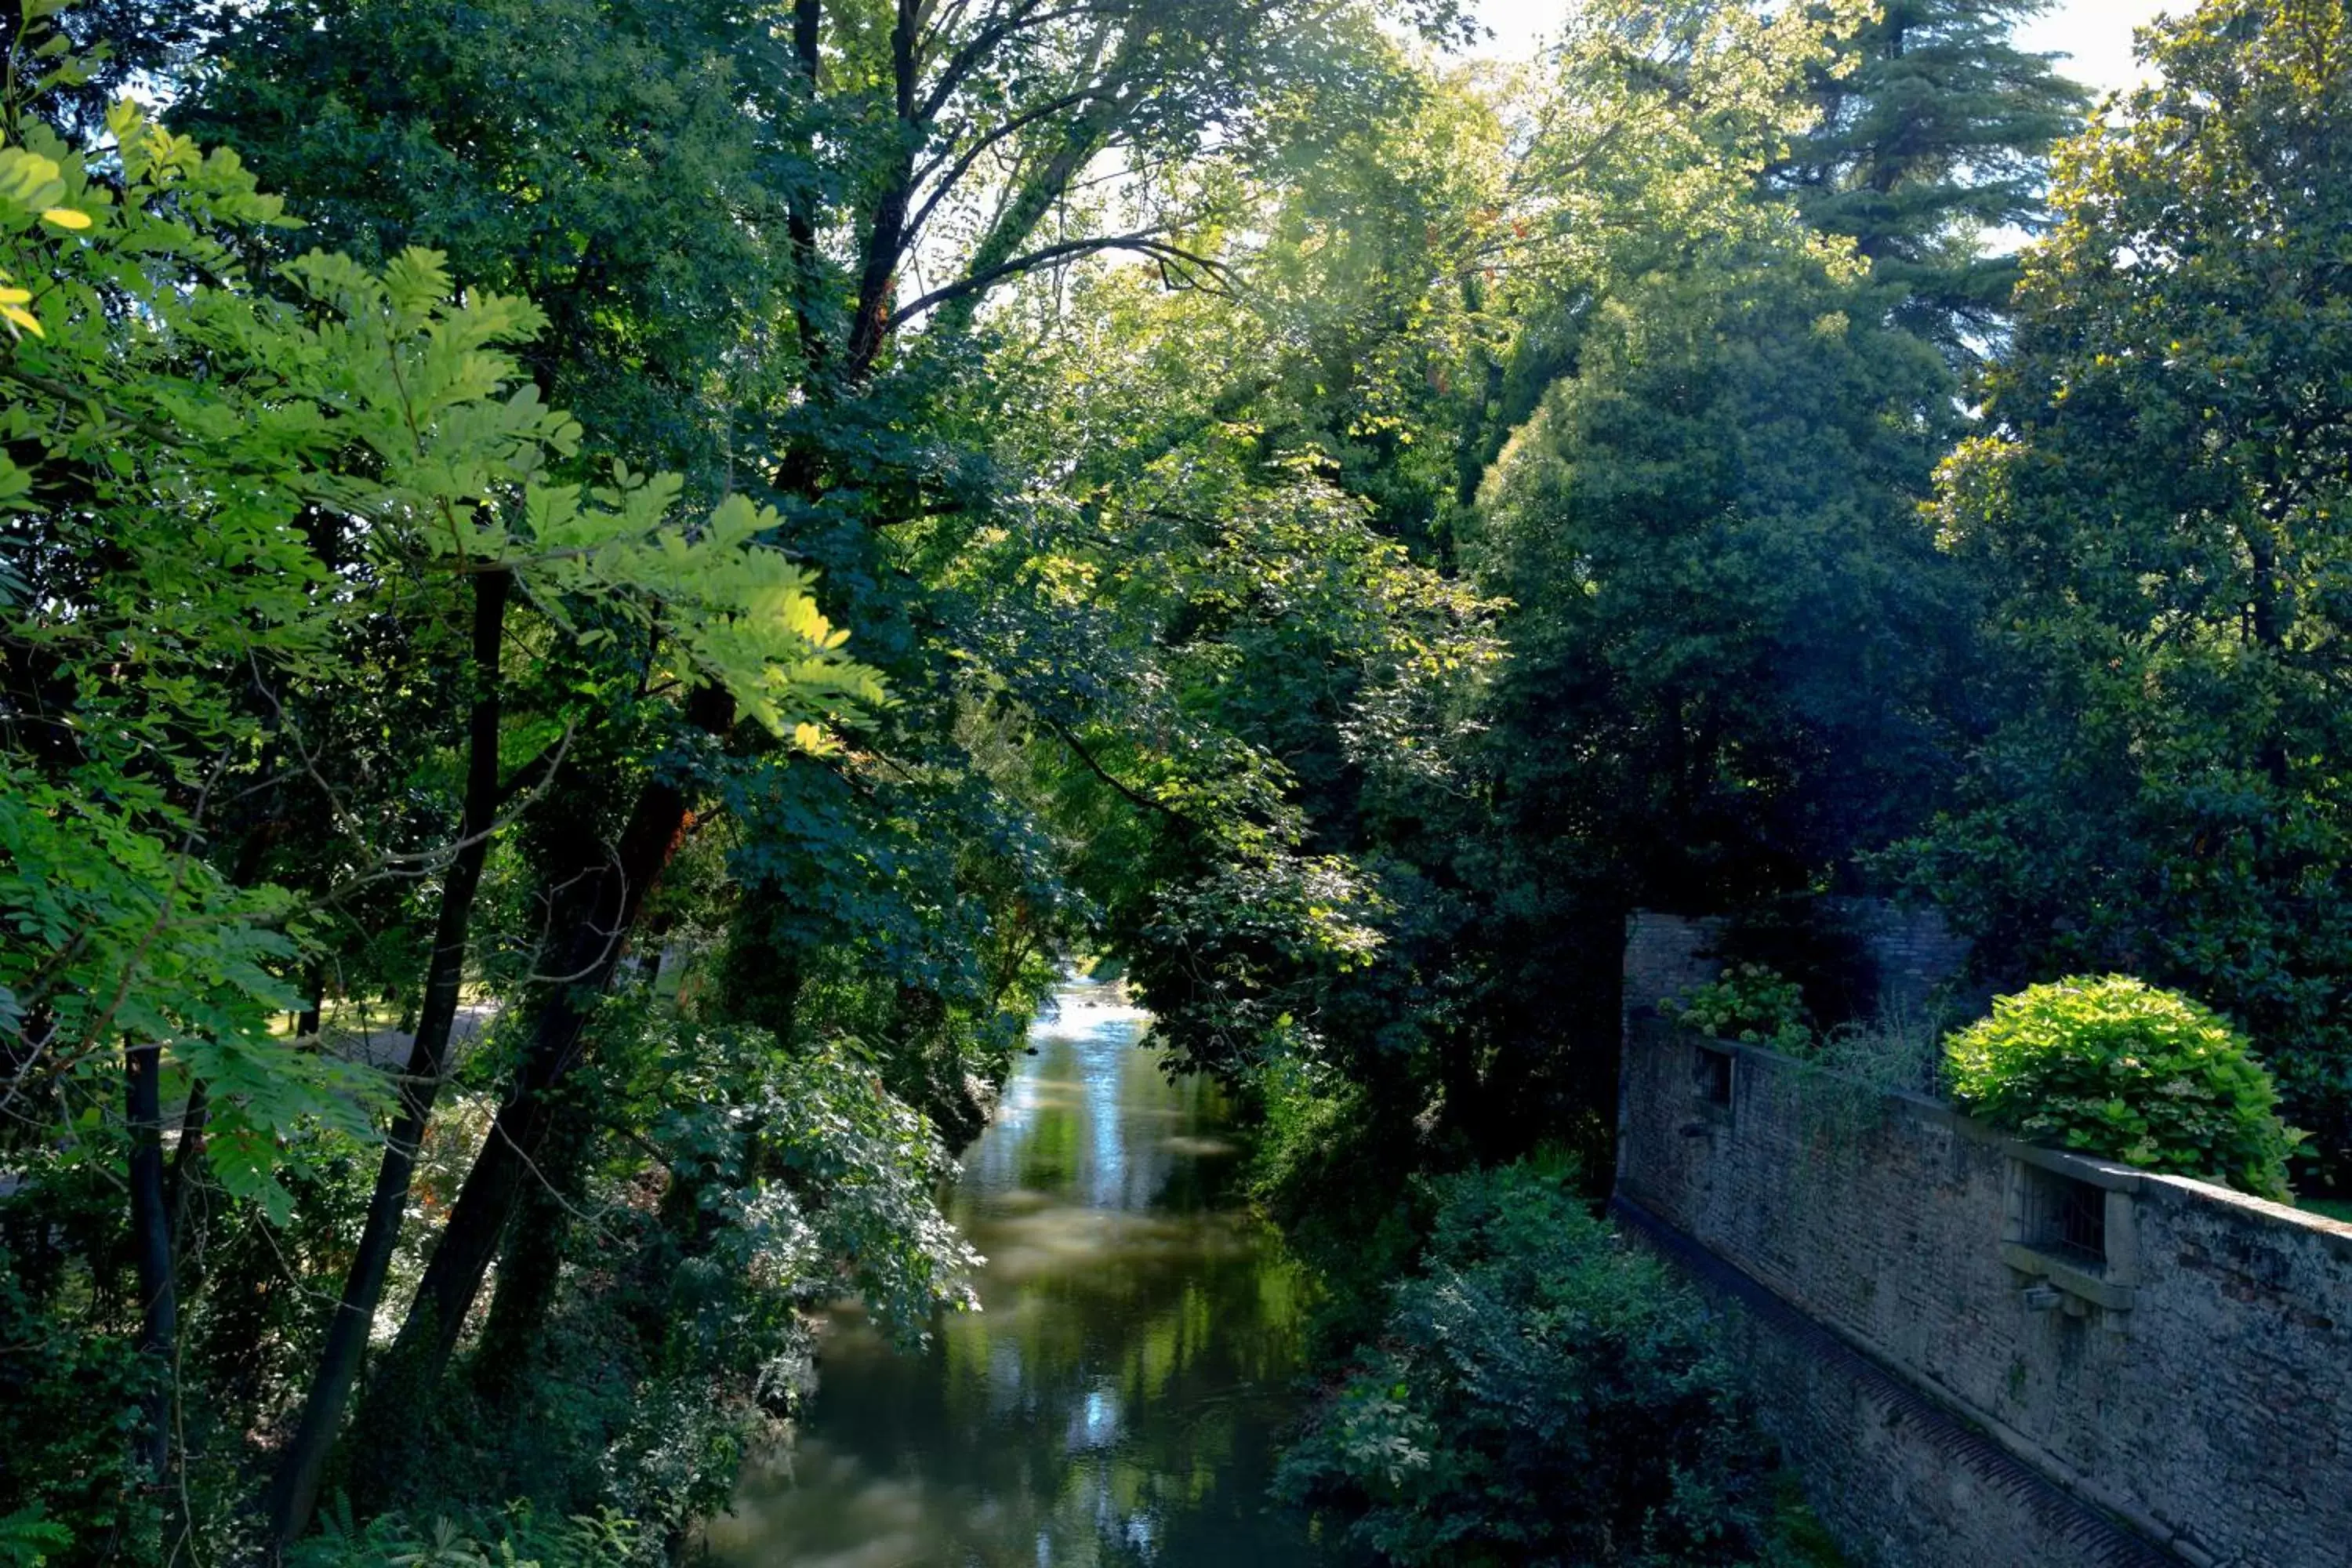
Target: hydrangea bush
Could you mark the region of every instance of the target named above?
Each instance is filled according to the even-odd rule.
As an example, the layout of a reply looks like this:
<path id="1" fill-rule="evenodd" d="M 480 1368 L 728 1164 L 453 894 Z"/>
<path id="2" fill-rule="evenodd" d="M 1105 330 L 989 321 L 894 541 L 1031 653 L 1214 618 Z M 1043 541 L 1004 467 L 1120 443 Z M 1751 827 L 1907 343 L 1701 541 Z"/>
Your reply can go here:
<path id="1" fill-rule="evenodd" d="M 1660 1003 L 1664 1016 L 1712 1037 L 1763 1046 L 1788 1053 L 1803 1053 L 1816 1043 L 1816 1035 L 1808 1018 L 1800 984 L 1763 963 L 1743 963 L 1727 966 L 1717 979 Z"/>
<path id="2" fill-rule="evenodd" d="M 1995 1000 L 1990 1016 L 1948 1037 L 1946 1048 L 1948 1080 L 1956 1099 L 1975 1116 L 2025 1138 L 2158 1171 L 2216 1181 L 2267 1199 L 2288 1198 L 2287 1161 L 2304 1134 L 2288 1128 L 2276 1113 L 2277 1093 L 2271 1076 L 2230 1022 L 2193 1000 L 2127 976 L 2063 978 Z"/>

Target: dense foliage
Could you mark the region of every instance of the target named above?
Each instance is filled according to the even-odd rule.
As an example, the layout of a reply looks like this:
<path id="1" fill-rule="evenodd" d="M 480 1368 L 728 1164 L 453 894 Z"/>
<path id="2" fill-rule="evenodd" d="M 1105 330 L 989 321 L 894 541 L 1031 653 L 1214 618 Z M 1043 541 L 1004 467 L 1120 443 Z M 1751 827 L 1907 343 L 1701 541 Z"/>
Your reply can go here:
<path id="1" fill-rule="evenodd" d="M 2325 1178 L 2343 1181 L 2352 1109 L 2342 994 L 2352 974 L 2345 803 L 2344 592 L 2352 482 L 2346 445 L 2352 306 L 2340 283 L 2352 226 L 2352 24 L 2336 5 L 2236 0 L 2206 5 L 2151 39 L 2158 79 L 2062 154 L 2054 174 L 2055 229 L 2026 257 L 2012 349 L 1987 376 L 1988 426 L 1956 449 L 1940 479 L 1936 516 L 1948 550 L 1986 585 L 1985 622 L 1999 659 L 1975 697 L 1990 733 L 1971 753 L 1963 802 L 1914 847 L 1916 879 L 1962 912 L 2003 981 L 2114 969 L 2187 990 L 2243 1023 L 2278 1074 L 2294 1121 L 2315 1130 Z"/>
<path id="2" fill-rule="evenodd" d="M 1990 1016 L 1953 1034 L 1947 1042 L 1948 1081 L 1960 1104 L 1994 1124 L 2032 1139 L 2155 1170 L 2214 1180 L 2270 1199 L 2287 1197 L 2287 1159 L 2300 1137 L 2278 1118 L 2276 1087 L 2239 1031 L 2196 1002 L 2128 976 L 2066 978 L 1995 1000 Z"/>
<path id="3" fill-rule="evenodd" d="M 1762 1552 L 1768 1496 L 1694 1310 L 1520 1157 L 1570 1147 L 1591 1184 L 1610 1169 L 1624 920 L 1638 907 L 1732 915 L 1725 956 L 1790 977 L 1690 998 L 1696 1019 L 1920 1079 L 1917 1021 L 1882 1021 L 1822 896 L 1905 891 L 1943 905 L 1998 984 L 2113 967 L 2207 998 L 2247 1030 L 2328 1185 L 2352 1181 L 2352 903 L 2342 715 L 2352 21 L 2315 0 L 2211 0 L 2147 35 L 2155 81 L 2083 127 L 2083 93 L 2011 37 L 2037 0 L 1583 0 L 1532 61 L 1465 66 L 1455 0 L 20 0 L 0 17 L 0 1394 L 29 1436 L 0 1449 L 0 1560 L 654 1560 L 673 1552 L 806 1386 L 806 1308 L 846 1289 L 912 1336 L 963 1300 L 964 1247 L 930 1201 L 942 1153 L 982 1126 L 1031 1010 L 1071 959 L 1118 964 L 1175 1065 L 1213 1072 L 1263 1120 L 1255 1188 L 1318 1281 L 1318 1348 L 1364 1373 L 1292 1472 L 1400 1561 Z M 2183 1160 L 2277 1192 L 2284 1142 L 2222 1147 L 2242 1079 Z M 1612 1384 L 1573 1315 L 1606 1325 L 1641 1375 Z M 2126 1095 L 2125 1155 L 2177 1142 Z"/>
<path id="4" fill-rule="evenodd" d="M 1735 1373 L 1716 1345 L 1710 1316 L 1662 1261 L 1619 1237 L 1591 1214 L 1560 1169 L 1528 1161 L 1433 1184 L 1433 1226 L 1420 1269 L 1398 1285 L 1376 1350 L 1339 1392 L 1287 1460 L 1280 1485 L 1295 1497 L 1340 1510 L 1356 1537 L 1398 1564 L 1550 1563 L 1655 1565 L 1802 1561 L 1775 1540 L 1776 1500 L 1767 1443 L 1747 1424 Z"/>

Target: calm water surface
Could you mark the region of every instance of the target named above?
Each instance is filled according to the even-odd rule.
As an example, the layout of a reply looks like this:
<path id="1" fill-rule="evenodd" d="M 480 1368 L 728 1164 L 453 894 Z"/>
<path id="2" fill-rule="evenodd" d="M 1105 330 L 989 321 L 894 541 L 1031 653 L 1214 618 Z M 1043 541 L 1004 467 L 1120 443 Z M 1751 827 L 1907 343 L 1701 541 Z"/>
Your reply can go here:
<path id="1" fill-rule="evenodd" d="M 733 1513 L 710 1525 L 713 1554 L 734 1568 L 1071 1568 L 1150 1563 L 1160 1568 L 1246 1568 L 1324 1563 L 1299 1519 L 1265 1499 L 1277 1436 L 1297 1411 L 1299 1280 L 1272 1237 L 1236 1194 L 1237 1155 L 1219 1095 L 1203 1080 L 1168 1081 L 1154 1053 L 1136 1047 L 1147 1019 L 1098 987 L 1076 984 L 1036 1023 L 992 1123 L 967 1153 L 949 1207 L 988 1261 L 976 1281 L 984 1311 L 947 1318 L 928 1353 L 898 1354 L 846 1310 L 829 1326 L 817 1390 L 792 1451 L 747 1475 Z"/>

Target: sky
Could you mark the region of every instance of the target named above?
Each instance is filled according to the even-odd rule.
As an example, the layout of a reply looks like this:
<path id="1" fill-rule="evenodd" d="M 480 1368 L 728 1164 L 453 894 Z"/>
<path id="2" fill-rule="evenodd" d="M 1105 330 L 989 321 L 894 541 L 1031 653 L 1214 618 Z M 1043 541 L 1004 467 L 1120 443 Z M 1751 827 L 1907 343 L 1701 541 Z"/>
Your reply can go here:
<path id="1" fill-rule="evenodd" d="M 2046 16 L 2021 31 L 2021 42 L 2029 48 L 2067 55 L 2060 68 L 2098 91 L 2126 86 L 2138 79 L 2131 46 L 2132 28 L 2168 10 L 2186 9 L 2190 0 L 2062 0 Z M 1499 56 L 1524 55 L 1565 11 L 1567 0 L 1479 0 L 1478 14 L 1496 37 L 1490 52 Z"/>
<path id="2" fill-rule="evenodd" d="M 2072 56 L 2061 68 L 2065 73 L 2100 91 L 2133 85 L 2142 75 L 2132 57 L 2132 29 L 2164 13 L 2189 9 L 2187 0 L 2168 5 L 2163 0 L 2066 0 L 2042 18 L 2020 31 L 2020 43 L 2027 48 Z"/>

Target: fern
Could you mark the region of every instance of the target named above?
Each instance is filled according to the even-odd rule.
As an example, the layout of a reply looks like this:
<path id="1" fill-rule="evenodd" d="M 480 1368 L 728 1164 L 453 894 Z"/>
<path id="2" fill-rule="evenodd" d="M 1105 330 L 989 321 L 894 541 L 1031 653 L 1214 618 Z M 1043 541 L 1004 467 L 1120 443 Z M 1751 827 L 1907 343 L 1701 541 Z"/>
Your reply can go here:
<path id="1" fill-rule="evenodd" d="M 71 1543 L 71 1533 L 60 1525 L 43 1519 L 43 1506 L 37 1503 L 0 1518 L 0 1568 L 41 1568 L 51 1552 L 61 1551 Z"/>

